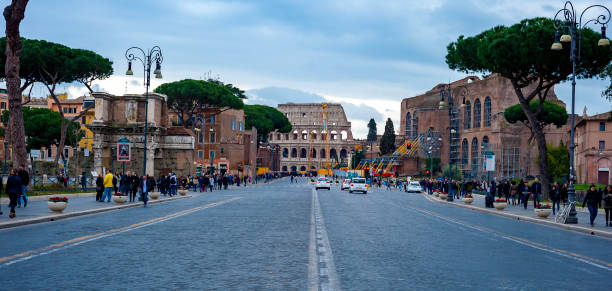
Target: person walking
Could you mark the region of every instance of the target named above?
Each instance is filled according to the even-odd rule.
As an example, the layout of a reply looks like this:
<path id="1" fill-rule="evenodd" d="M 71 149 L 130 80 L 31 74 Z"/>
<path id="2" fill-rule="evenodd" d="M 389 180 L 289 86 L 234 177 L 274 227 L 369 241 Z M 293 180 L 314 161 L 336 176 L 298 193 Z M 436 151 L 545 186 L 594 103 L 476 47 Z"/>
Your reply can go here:
<path id="1" fill-rule="evenodd" d="M 517 205 L 516 200 L 518 193 L 518 186 L 516 182 L 514 181 L 512 181 L 510 187 L 510 193 L 511 201 L 512 205 Z"/>
<path id="2" fill-rule="evenodd" d="M 113 190 L 115 184 L 112 182 L 116 181 L 116 180 L 111 170 L 108 170 L 108 171 L 103 181 L 104 190 L 103 195 L 100 201 L 100 202 L 104 202 L 104 200 L 107 196 L 107 202 L 110 202 L 111 198 L 112 198 Z"/>
<path id="3" fill-rule="evenodd" d="M 81 181 L 82 190 L 85 191 L 86 191 L 87 181 L 87 176 L 86 172 L 83 171 L 81 176 L 80 183 Z"/>
<path id="4" fill-rule="evenodd" d="M 176 195 L 177 186 L 178 184 L 178 180 L 175 174 L 173 173 L 171 173 L 171 175 L 169 179 L 170 189 L 170 197 Z"/>
<path id="5" fill-rule="evenodd" d="M 102 174 L 103 173 L 98 173 L 98 176 L 96 180 L 96 201 L 101 201 L 103 192 L 104 190 L 104 180 Z"/>
<path id="6" fill-rule="evenodd" d="M 21 200 L 23 200 L 23 207 L 27 207 L 28 200 L 27 193 L 27 189 L 30 179 L 28 171 L 25 170 L 25 165 L 21 164 L 17 173 L 21 181 L 21 187 L 20 196 L 17 202 L 19 208 L 21 204 Z"/>
<path id="7" fill-rule="evenodd" d="M 143 177 L 142 175 L 142 180 L 140 181 L 141 197 L 145 207 L 147 206 L 148 198 L 148 193 L 152 187 L 151 179 L 148 179 L 146 174 Z"/>
<path id="8" fill-rule="evenodd" d="M 565 182 L 561 188 L 560 186 L 560 200 L 563 201 L 565 207 L 566 204 L 567 206 L 568 198 L 568 184 L 566 183 Z"/>
<path id="9" fill-rule="evenodd" d="M 552 188 L 551 186 L 550 196 L 549 194 L 551 201 L 552 199 L 552 205 L 553 215 L 555 215 L 557 211 L 558 212 L 559 212 L 560 206 L 560 192 L 559 185 L 556 181 L 553 184 Z M 555 209 L 555 204 L 556 206 L 556 212 Z"/>
<path id="10" fill-rule="evenodd" d="M 606 226 L 612 227 L 612 185 L 608 185 L 604 191 L 604 199 L 603 197 L 606 222 Z"/>
<path id="11" fill-rule="evenodd" d="M 10 209 L 9 216 L 11 219 L 16 217 L 15 208 L 17 206 L 17 202 L 22 192 L 22 183 L 20 178 L 17 174 L 17 170 L 13 169 L 10 173 L 10 175 L 7 180 L 6 188 L 6 192 L 10 200 L 9 205 Z"/>
<path id="12" fill-rule="evenodd" d="M 536 205 L 540 203 L 540 200 L 542 192 L 542 187 L 540 181 L 539 183 L 539 178 L 536 177 L 534 182 L 531 187 L 531 194 L 533 195 L 534 207 L 535 210 L 536 206 Z"/>
<path id="13" fill-rule="evenodd" d="M 528 202 L 530 194 L 530 188 L 526 180 L 523 183 L 521 199 L 525 210 L 527 209 Z"/>
<path id="14" fill-rule="evenodd" d="M 583 209 L 585 205 L 587 205 L 590 215 L 590 222 L 591 226 L 594 226 L 594 221 L 598 213 L 598 209 L 601 203 L 601 196 L 596 189 L 595 185 L 591 184 L 583 202 L 582 208 L 583 206 Z"/>

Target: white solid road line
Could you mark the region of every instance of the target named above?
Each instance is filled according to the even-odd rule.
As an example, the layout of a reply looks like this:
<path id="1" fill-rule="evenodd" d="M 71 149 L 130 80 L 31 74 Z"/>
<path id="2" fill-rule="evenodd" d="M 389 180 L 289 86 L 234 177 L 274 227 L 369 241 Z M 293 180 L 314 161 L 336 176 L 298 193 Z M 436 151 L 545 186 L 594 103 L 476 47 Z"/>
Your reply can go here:
<path id="1" fill-rule="evenodd" d="M 329 242 L 318 197 L 317 191 L 313 187 L 312 192 L 312 208 L 310 224 L 311 224 L 310 231 L 309 259 L 308 276 L 309 280 L 308 287 L 309 290 L 340 290 L 340 285 L 338 279 L 334 262 L 332 250 Z"/>

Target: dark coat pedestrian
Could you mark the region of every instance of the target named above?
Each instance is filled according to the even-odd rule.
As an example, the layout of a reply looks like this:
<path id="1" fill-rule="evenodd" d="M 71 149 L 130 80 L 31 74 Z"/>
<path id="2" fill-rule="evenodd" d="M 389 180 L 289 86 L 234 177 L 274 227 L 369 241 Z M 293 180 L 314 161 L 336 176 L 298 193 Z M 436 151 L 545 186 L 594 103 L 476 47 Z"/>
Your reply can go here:
<path id="1" fill-rule="evenodd" d="M 597 215 L 599 206 L 600 206 L 601 202 L 601 198 L 602 198 L 600 194 L 596 189 L 594 184 L 591 184 L 583 202 L 582 208 L 583 207 L 587 204 L 590 215 L 590 223 L 592 227 L 594 225 L 594 221 Z"/>
<path id="2" fill-rule="evenodd" d="M 22 184 L 21 180 L 17 174 L 17 170 L 12 170 L 10 175 L 7 180 L 6 188 L 6 192 L 10 200 L 9 206 L 10 208 L 9 218 L 13 218 L 16 216 L 15 212 L 15 208 L 17 205 L 17 200 L 22 190 Z"/>

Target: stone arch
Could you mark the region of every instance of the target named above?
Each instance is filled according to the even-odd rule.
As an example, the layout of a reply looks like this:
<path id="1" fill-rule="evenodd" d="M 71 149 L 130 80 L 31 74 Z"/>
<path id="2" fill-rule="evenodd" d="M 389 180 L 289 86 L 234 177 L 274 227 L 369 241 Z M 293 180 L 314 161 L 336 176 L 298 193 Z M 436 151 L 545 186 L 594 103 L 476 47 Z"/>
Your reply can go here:
<path id="1" fill-rule="evenodd" d="M 303 130 L 301 134 L 302 134 L 302 140 L 307 140 L 308 138 L 308 131 L 304 130 Z"/>
<path id="2" fill-rule="evenodd" d="M 334 141 L 332 140 L 337 140 L 338 133 L 336 132 L 338 131 L 332 130 L 330 136 L 331 140 Z"/>
<path id="3" fill-rule="evenodd" d="M 462 148 L 461 146 L 462 154 L 461 162 L 463 166 L 464 167 L 468 165 L 469 157 L 469 150 L 468 141 L 465 137 L 462 142 Z"/>
<path id="4" fill-rule="evenodd" d="M 300 158 L 307 158 L 307 150 L 305 148 L 301 148 L 300 153 Z"/>
<path id="5" fill-rule="evenodd" d="M 311 138 L 312 140 L 316 140 L 317 138 L 317 132 L 316 130 L 312 130 L 311 133 Z"/>
<path id="6" fill-rule="evenodd" d="M 340 151 L 340 160 L 343 161 L 347 158 L 347 150 L 343 148 Z"/>
<path id="7" fill-rule="evenodd" d="M 317 157 L 317 151 L 314 147 L 311 151 L 311 158 L 316 159 Z"/>
<path id="8" fill-rule="evenodd" d="M 283 172 L 287 172 L 287 168 L 288 170 L 287 166 L 282 166 L 282 170 Z"/>
<path id="9" fill-rule="evenodd" d="M 488 95 L 485 99 L 484 104 L 484 127 L 488 127 L 491 126 L 491 112 L 492 108 L 491 99 Z"/>
<path id="10" fill-rule="evenodd" d="M 337 150 L 332 148 L 330 151 L 330 158 L 332 159 L 336 159 L 338 158 L 337 151 Z"/>
<path id="11" fill-rule="evenodd" d="M 470 129 L 471 127 L 471 102 L 468 100 L 467 99 L 464 109 L 464 129 Z"/>
<path id="12" fill-rule="evenodd" d="M 293 132 L 293 140 L 297 140 L 298 138 L 298 131 L 296 130 L 294 131 Z"/>
<path id="13" fill-rule="evenodd" d="M 306 171 L 306 167 L 305 166 L 301 166 L 300 169 L 300 171 Z"/>
<path id="14" fill-rule="evenodd" d="M 489 140 L 488 136 L 484 136 L 482 139 L 481 143 L 481 147 L 483 150 L 484 151 L 489 150 Z"/>
<path id="15" fill-rule="evenodd" d="M 341 139 L 343 140 L 347 140 L 348 136 L 348 134 L 346 130 L 342 130 L 341 133 Z"/>
<path id="16" fill-rule="evenodd" d="M 297 158 L 298 156 L 297 150 L 296 148 L 292 148 L 291 153 L 291 158 Z"/>
<path id="17" fill-rule="evenodd" d="M 282 153 L 283 158 L 288 158 L 289 156 L 289 152 L 288 148 L 283 148 Z"/>
<path id="18" fill-rule="evenodd" d="M 292 167 L 291 165 L 291 172 L 296 172 L 297 170 L 297 166 L 293 165 Z"/>
<path id="19" fill-rule="evenodd" d="M 475 136 L 472 140 L 471 149 L 471 168 L 474 174 L 475 173 L 478 171 L 479 157 L 478 139 Z"/>
<path id="20" fill-rule="evenodd" d="M 325 149 L 321 149 L 320 152 L 320 156 L 319 154 L 320 158 L 324 159 L 325 157 L 326 159 L 326 153 Z"/>

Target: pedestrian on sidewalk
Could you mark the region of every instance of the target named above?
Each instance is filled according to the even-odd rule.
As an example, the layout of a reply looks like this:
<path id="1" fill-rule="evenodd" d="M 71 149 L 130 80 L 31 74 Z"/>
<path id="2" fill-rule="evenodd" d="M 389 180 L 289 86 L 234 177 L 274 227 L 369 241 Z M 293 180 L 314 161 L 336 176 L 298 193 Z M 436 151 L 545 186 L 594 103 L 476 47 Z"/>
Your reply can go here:
<path id="1" fill-rule="evenodd" d="M 599 206 L 600 206 L 601 202 L 601 196 L 596 189 L 595 185 L 591 184 L 583 202 L 582 208 L 583 206 L 583 209 L 585 205 L 587 205 L 590 215 L 590 222 L 591 226 L 594 226 L 594 221 L 597 215 Z"/>
<path id="2" fill-rule="evenodd" d="M 565 207 L 567 205 L 568 199 L 568 184 L 566 183 L 564 183 L 562 187 L 560 189 L 560 200 L 563 201 Z"/>
<path id="3" fill-rule="evenodd" d="M 510 193 L 511 201 L 512 205 L 517 205 L 516 200 L 518 193 L 518 188 L 519 188 L 516 182 L 514 181 L 512 181 L 510 187 Z M 520 203 L 520 198 L 519 201 Z"/>
<path id="4" fill-rule="evenodd" d="M 553 203 L 552 204 L 553 215 L 555 215 L 557 211 L 558 212 L 559 212 L 560 206 L 560 192 L 559 185 L 556 181 L 552 184 L 554 185 L 551 187 L 550 195 L 549 195 Z M 556 206 L 556 212 L 555 209 L 555 204 Z"/>
<path id="5" fill-rule="evenodd" d="M 103 192 L 104 190 L 104 180 L 102 176 L 102 173 L 98 173 L 98 176 L 96 180 L 96 201 L 101 201 Z"/>
<path id="6" fill-rule="evenodd" d="M 27 189 L 29 182 L 30 179 L 28 171 L 25 170 L 25 165 L 21 164 L 18 171 L 18 175 L 21 181 L 21 192 L 20 197 L 17 202 L 19 207 L 21 204 L 21 200 L 23 200 L 23 203 L 24 207 L 27 207 L 28 200 L 27 193 Z"/>
<path id="7" fill-rule="evenodd" d="M 536 177 L 534 182 L 531 187 L 531 192 L 533 196 L 534 204 L 534 210 L 536 207 L 536 205 L 540 203 L 540 200 L 542 192 L 542 187 L 540 181 L 539 183 L 539 178 Z"/>
<path id="8" fill-rule="evenodd" d="M 17 201 L 19 198 L 19 196 L 22 192 L 22 184 L 21 180 L 17 174 L 17 170 L 13 169 L 10 173 L 10 175 L 7 180 L 6 192 L 10 200 L 9 206 L 10 210 L 9 217 L 13 219 L 16 215 L 15 212 L 15 208 L 17 205 Z"/>
<path id="9" fill-rule="evenodd" d="M 603 199 L 606 219 L 606 226 L 608 226 L 612 227 L 612 185 L 608 185 L 604 191 L 604 195 L 605 195 Z"/>
<path id="10" fill-rule="evenodd" d="M 142 180 L 140 181 L 141 197 L 145 207 L 147 206 L 148 198 L 148 193 L 152 186 L 151 181 L 152 180 L 147 178 L 147 175 L 143 175 L 145 176 L 142 176 Z"/>
<path id="11" fill-rule="evenodd" d="M 107 202 L 110 202 L 111 199 L 113 194 L 114 185 L 113 181 L 115 181 L 114 175 L 113 174 L 111 170 L 108 170 L 108 171 L 103 181 L 104 191 L 103 195 L 100 201 L 100 202 L 104 202 L 104 200 L 107 196 Z"/>
<path id="12" fill-rule="evenodd" d="M 86 191 L 87 179 L 87 175 L 85 171 L 83 171 L 81 177 L 81 182 L 82 190 L 85 191 Z"/>
<path id="13" fill-rule="evenodd" d="M 523 183 L 521 199 L 525 210 L 527 209 L 528 202 L 530 194 L 530 188 L 526 180 Z"/>

